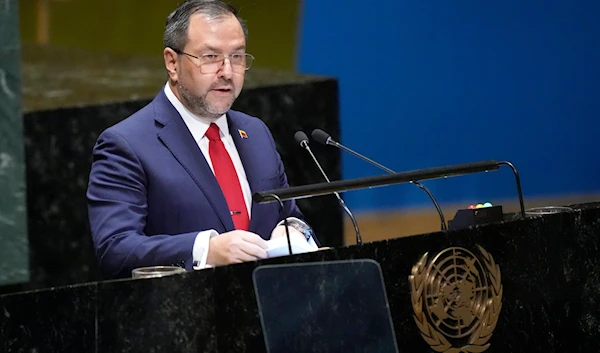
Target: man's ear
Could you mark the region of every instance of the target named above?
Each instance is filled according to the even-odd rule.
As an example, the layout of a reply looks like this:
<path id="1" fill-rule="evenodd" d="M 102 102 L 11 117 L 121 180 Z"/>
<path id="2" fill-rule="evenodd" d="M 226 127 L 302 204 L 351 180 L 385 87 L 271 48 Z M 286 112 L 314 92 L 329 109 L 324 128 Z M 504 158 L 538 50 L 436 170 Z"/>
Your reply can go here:
<path id="1" fill-rule="evenodd" d="M 179 69 L 178 54 L 172 49 L 168 47 L 164 49 L 163 54 L 166 69 L 170 80 L 174 82 L 178 82 L 178 71 Z"/>

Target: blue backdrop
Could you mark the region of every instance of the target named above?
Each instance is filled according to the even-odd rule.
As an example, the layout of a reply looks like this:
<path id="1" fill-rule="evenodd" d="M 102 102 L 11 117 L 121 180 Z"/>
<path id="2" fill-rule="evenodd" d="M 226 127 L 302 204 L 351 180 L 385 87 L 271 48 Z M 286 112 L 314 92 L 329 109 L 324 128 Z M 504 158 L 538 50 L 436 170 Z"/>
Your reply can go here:
<path id="1" fill-rule="evenodd" d="M 399 171 L 490 159 L 508 160 L 514 163 L 520 172 L 526 197 L 588 193 L 600 190 L 600 156 L 596 148 L 600 127 L 600 1 L 518 0 L 490 1 L 426 1 L 384 0 L 368 5 L 363 0 L 304 0 L 298 56 L 299 72 L 336 76 L 340 84 L 341 142 Z M 509 168 L 501 171 L 425 182 L 441 203 L 461 202 L 465 205 L 517 196 Z M 408 184 L 345 193 L 345 200 L 355 210 L 366 210 L 421 206 L 429 203 L 427 196 L 414 186 Z M 343 154 L 343 178 L 351 178 L 382 173 L 351 156 Z"/>

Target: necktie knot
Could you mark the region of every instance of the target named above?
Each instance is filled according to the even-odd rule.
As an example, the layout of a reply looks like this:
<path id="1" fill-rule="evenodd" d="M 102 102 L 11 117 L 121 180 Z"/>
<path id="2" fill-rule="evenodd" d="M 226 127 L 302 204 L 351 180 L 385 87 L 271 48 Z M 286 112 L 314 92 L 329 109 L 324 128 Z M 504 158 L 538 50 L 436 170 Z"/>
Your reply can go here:
<path id="1" fill-rule="evenodd" d="M 216 124 L 212 123 L 211 123 L 208 129 L 205 134 L 206 137 L 211 141 L 219 141 L 221 140 L 220 136 L 220 132 L 219 128 Z"/>

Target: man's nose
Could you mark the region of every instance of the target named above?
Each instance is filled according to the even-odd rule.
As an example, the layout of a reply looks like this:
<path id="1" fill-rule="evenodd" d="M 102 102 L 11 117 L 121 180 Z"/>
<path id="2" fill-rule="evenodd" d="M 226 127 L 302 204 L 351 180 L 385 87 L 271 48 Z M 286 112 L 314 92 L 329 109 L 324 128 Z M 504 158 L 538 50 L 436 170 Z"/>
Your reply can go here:
<path id="1" fill-rule="evenodd" d="M 220 77 L 231 78 L 233 73 L 233 70 L 230 58 L 226 57 L 223 60 L 223 61 L 222 65 L 218 73 Z"/>

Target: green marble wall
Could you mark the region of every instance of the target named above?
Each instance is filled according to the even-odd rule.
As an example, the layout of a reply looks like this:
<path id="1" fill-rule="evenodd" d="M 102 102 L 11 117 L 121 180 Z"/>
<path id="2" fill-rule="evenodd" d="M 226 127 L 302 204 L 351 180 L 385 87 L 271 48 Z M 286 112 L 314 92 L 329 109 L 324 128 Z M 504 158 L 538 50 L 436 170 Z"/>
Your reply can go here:
<path id="1" fill-rule="evenodd" d="M 19 17 L 18 0 L 0 0 L 0 285 L 10 284 L 29 281 L 29 268 L 28 241 L 26 225 L 24 153 L 21 113 L 20 55 Z"/>

